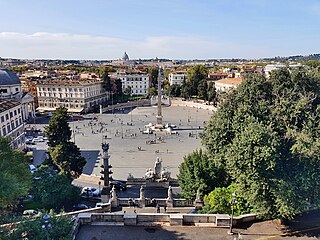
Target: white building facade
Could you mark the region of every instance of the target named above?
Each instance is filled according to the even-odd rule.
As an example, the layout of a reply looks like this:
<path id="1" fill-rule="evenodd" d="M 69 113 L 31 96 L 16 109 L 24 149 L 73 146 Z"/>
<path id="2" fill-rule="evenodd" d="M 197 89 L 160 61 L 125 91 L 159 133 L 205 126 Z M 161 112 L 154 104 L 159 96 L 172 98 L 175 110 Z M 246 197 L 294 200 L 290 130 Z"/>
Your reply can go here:
<path id="1" fill-rule="evenodd" d="M 69 112 L 73 112 L 78 113 L 82 112 L 86 113 L 86 112 L 99 107 L 99 105 L 105 103 L 110 97 L 110 93 L 105 91 L 102 85 L 102 80 L 80 80 L 76 81 L 72 80 L 46 80 L 40 81 L 37 85 L 37 90 L 38 100 L 39 106 L 37 110 L 44 112 L 47 111 L 54 111 L 58 107 L 66 107 Z"/>
<path id="2" fill-rule="evenodd" d="M 24 146 L 25 142 L 24 132 L 24 128 L 22 116 L 21 106 L 20 102 L 13 100 L 7 100 L 1 99 L 0 102 L 0 136 L 8 138 L 12 147 L 15 148 L 21 148 Z"/>
<path id="3" fill-rule="evenodd" d="M 176 72 L 178 73 L 170 73 L 168 77 L 168 78 L 170 85 L 176 84 L 181 85 L 182 85 L 183 81 L 185 81 L 187 76 L 187 74 L 185 73 L 180 73 Z"/>
<path id="4" fill-rule="evenodd" d="M 117 78 L 121 80 L 122 84 L 122 89 L 123 91 L 129 87 L 130 85 L 131 89 L 131 95 L 146 95 L 148 94 L 149 86 L 149 76 L 146 74 L 116 74 L 111 77 L 116 78 Z"/>

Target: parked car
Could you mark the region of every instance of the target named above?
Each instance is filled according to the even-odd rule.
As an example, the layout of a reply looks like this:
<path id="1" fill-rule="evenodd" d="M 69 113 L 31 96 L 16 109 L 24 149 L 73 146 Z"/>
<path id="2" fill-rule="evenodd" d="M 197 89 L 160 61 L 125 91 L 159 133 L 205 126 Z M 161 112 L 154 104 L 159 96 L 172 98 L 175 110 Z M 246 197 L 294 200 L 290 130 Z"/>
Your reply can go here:
<path id="1" fill-rule="evenodd" d="M 23 215 L 36 216 L 41 216 L 42 214 L 40 211 L 32 209 L 27 210 L 23 211 Z"/>
<path id="2" fill-rule="evenodd" d="M 37 142 L 44 142 L 44 137 L 43 136 L 39 136 L 37 137 L 32 140 L 34 143 Z"/>
<path id="3" fill-rule="evenodd" d="M 32 174 L 37 170 L 35 166 L 32 164 L 30 164 L 29 167 L 30 171 Z"/>
<path id="4" fill-rule="evenodd" d="M 84 210 L 89 208 L 87 205 L 83 204 L 75 204 L 77 205 L 73 205 L 72 210 L 75 211 Z"/>
<path id="5" fill-rule="evenodd" d="M 81 192 L 81 196 L 93 197 L 97 197 L 100 196 L 101 193 L 102 192 L 97 189 L 93 187 L 84 187 Z"/>
<path id="6" fill-rule="evenodd" d="M 118 181 L 112 181 L 110 184 L 110 186 L 114 187 L 112 186 L 114 186 L 116 190 L 125 190 L 127 189 L 127 185 L 125 183 Z"/>

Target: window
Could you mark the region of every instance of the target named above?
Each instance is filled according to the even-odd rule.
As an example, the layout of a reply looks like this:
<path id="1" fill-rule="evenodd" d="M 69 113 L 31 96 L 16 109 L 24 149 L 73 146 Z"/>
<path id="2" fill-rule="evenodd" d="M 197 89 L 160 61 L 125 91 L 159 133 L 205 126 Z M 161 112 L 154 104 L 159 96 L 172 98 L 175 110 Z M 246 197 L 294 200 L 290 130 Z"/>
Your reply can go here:
<path id="1" fill-rule="evenodd" d="M 11 125 L 11 129 L 14 130 L 15 128 L 14 122 L 12 120 Z"/>
<path id="2" fill-rule="evenodd" d="M 2 93 L 7 93 L 7 89 L 2 89 Z"/>
<path id="3" fill-rule="evenodd" d="M 20 91 L 19 90 L 19 88 L 15 88 L 16 92 Z"/>
<path id="4" fill-rule="evenodd" d="M 14 115 L 16 116 L 17 115 L 17 111 L 15 109 L 14 111 Z"/>
<path id="5" fill-rule="evenodd" d="M 20 126 L 19 125 L 18 118 L 15 122 L 16 127 Z"/>
<path id="6" fill-rule="evenodd" d="M 7 135 L 6 134 L 6 129 L 7 128 L 3 127 L 2 132 L 3 132 L 3 136 Z"/>
<path id="7" fill-rule="evenodd" d="M 19 115 L 21 111 L 19 107 L 18 109 L 18 113 Z"/>
<path id="8" fill-rule="evenodd" d="M 11 131 L 10 126 L 8 123 L 7 128 L 7 132 L 9 133 Z"/>
<path id="9" fill-rule="evenodd" d="M 13 116 L 13 112 L 10 112 L 10 118 L 14 117 Z"/>
<path id="10" fill-rule="evenodd" d="M 1 116 L 1 123 L 5 122 L 4 121 L 4 116 Z"/>

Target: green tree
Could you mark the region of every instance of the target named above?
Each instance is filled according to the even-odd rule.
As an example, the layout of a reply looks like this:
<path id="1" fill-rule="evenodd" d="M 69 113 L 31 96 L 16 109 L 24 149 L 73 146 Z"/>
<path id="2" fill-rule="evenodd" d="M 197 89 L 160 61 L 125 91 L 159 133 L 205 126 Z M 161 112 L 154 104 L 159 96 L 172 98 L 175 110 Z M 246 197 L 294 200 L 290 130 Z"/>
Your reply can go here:
<path id="1" fill-rule="evenodd" d="M 181 85 L 176 84 L 172 84 L 174 85 L 171 85 L 169 89 L 170 93 L 170 95 L 176 97 L 180 97 L 181 93 Z"/>
<path id="2" fill-rule="evenodd" d="M 132 90 L 131 86 L 127 86 L 129 87 L 125 88 L 123 93 L 126 95 L 131 96 Z"/>
<path id="3" fill-rule="evenodd" d="M 201 99 L 206 100 L 208 99 L 208 87 L 207 80 L 203 79 L 205 80 L 202 80 L 200 81 L 197 89 L 198 93 L 198 97 Z"/>
<path id="4" fill-rule="evenodd" d="M 214 102 L 216 98 L 216 90 L 214 85 L 213 82 L 209 82 L 208 87 L 208 91 L 207 96 L 208 94 L 208 99 L 209 103 L 212 102 Z"/>
<path id="5" fill-rule="evenodd" d="M 29 159 L 22 154 L 22 152 L 15 150 L 11 148 L 7 139 L 0 137 L 0 200 L 0 208 L 4 208 L 9 204 L 13 204 L 16 199 L 26 196 L 28 192 L 31 187 L 31 176 L 28 165 Z"/>
<path id="6" fill-rule="evenodd" d="M 83 170 L 83 168 L 86 163 L 86 162 L 85 158 L 81 156 L 80 149 L 72 142 L 68 142 L 64 144 L 62 144 L 56 145 L 56 146 L 49 149 L 49 152 L 54 164 L 58 167 L 61 172 L 65 174 L 74 178 L 76 178 L 80 176 Z"/>
<path id="7" fill-rule="evenodd" d="M 182 196 L 188 199 L 194 198 L 198 189 L 204 194 L 208 193 L 216 187 L 223 186 L 226 184 L 226 178 L 223 168 L 217 167 L 213 161 L 209 160 L 207 155 L 204 151 L 200 149 L 195 151 L 188 155 L 184 157 L 184 161 L 180 164 L 178 178 L 180 186 L 182 190 Z"/>
<path id="8" fill-rule="evenodd" d="M 50 120 L 49 125 L 45 127 L 45 135 L 46 135 L 48 139 L 48 143 L 49 147 L 53 147 L 59 144 L 64 144 L 66 143 L 70 140 L 71 136 L 71 130 L 69 126 L 68 121 L 69 117 L 67 113 L 67 109 L 64 107 L 58 107 L 53 114 Z"/>
<path id="9" fill-rule="evenodd" d="M 121 79 L 117 79 L 115 80 L 116 90 L 116 96 L 122 96 L 123 92 L 122 91 L 122 84 Z"/>
<path id="10" fill-rule="evenodd" d="M 186 99 L 189 99 L 192 95 L 193 94 L 192 85 L 190 83 L 184 82 L 183 83 L 181 87 L 181 96 Z"/>
<path id="11" fill-rule="evenodd" d="M 234 207 L 234 214 L 237 215 L 245 214 L 250 212 L 251 211 L 250 207 L 243 197 L 239 195 L 239 186 L 234 183 L 226 187 L 218 187 L 211 191 L 208 195 L 204 196 L 204 207 L 201 213 L 222 214 L 231 214 L 232 207 L 231 204 L 232 198 L 232 194 L 236 193 L 236 201 Z"/>
<path id="12" fill-rule="evenodd" d="M 112 84 L 111 79 L 108 74 L 108 69 L 106 68 L 104 68 L 102 72 L 102 79 L 103 81 L 102 85 L 105 90 L 106 91 L 110 92 L 112 89 Z"/>
<path id="13" fill-rule="evenodd" d="M 244 83 L 235 90 L 230 92 L 221 107 L 212 117 L 206 126 L 201 140 L 208 150 L 209 157 L 219 166 L 224 166 L 228 177 L 239 186 L 239 194 L 244 197 L 253 210 L 261 213 L 266 217 L 276 217 L 291 218 L 302 211 L 307 202 L 320 207 L 319 191 L 320 187 L 320 176 L 317 172 L 320 167 L 320 129 L 319 125 L 320 117 L 320 83 L 318 75 L 303 71 L 289 71 L 284 68 L 271 73 L 270 80 L 258 75 L 248 75 Z"/>
<path id="14" fill-rule="evenodd" d="M 31 193 L 34 197 L 33 200 L 47 210 L 53 209 L 58 212 L 65 207 L 69 207 L 69 208 L 80 200 L 80 195 L 81 191 L 79 187 L 72 185 L 72 179 L 68 176 L 64 174 L 58 174 L 48 168 L 44 167 L 35 173 L 38 178 L 34 181 L 33 187 Z"/>
<path id="15" fill-rule="evenodd" d="M 153 87 L 152 87 L 148 89 L 148 94 L 151 96 L 155 96 L 159 93 L 157 93 L 157 89 Z"/>
<path id="16" fill-rule="evenodd" d="M 191 88 L 191 92 L 190 96 L 194 95 L 197 96 L 198 96 L 198 89 L 199 83 L 203 80 L 207 78 L 208 70 L 204 65 L 194 65 L 196 66 L 191 66 L 189 70 L 187 72 L 187 79 L 186 83 L 188 83 L 189 84 Z"/>
<path id="17" fill-rule="evenodd" d="M 0 227 L 0 238 L 9 240 L 26 239 L 30 239 L 45 240 L 47 239 L 46 232 L 42 228 L 43 223 L 44 225 L 43 219 L 39 218 L 31 221 L 24 221 L 11 227 Z M 72 240 L 71 231 L 73 223 L 70 217 L 59 217 L 51 216 L 50 222 L 53 227 L 49 231 L 50 240 L 51 239 L 68 240 Z M 11 228 L 14 228 L 13 232 Z"/>
<path id="18" fill-rule="evenodd" d="M 147 70 L 148 74 L 149 74 L 150 78 L 151 87 L 157 88 L 158 82 L 158 68 L 153 67 L 149 67 Z"/>

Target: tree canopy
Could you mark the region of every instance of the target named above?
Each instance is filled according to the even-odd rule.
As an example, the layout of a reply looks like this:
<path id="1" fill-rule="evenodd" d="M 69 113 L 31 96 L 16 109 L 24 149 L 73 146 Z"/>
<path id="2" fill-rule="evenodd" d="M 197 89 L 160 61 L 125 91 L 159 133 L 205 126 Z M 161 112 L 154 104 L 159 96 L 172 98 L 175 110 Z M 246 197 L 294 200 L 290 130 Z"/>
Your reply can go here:
<path id="1" fill-rule="evenodd" d="M 72 142 L 70 142 L 71 134 L 71 130 L 69 125 L 67 121 L 68 120 L 67 109 L 63 107 L 59 107 L 53 114 L 50 121 L 48 126 L 45 129 L 45 133 L 48 138 L 49 152 L 50 156 L 53 161 L 52 163 L 58 167 L 61 172 L 66 174 L 72 177 L 79 177 L 81 174 L 84 166 L 86 162 L 85 158 L 81 156 L 80 149 Z"/>
<path id="2" fill-rule="evenodd" d="M 66 142 L 68 143 L 56 145 L 55 147 L 49 149 L 49 152 L 54 164 L 59 168 L 61 172 L 69 176 L 74 177 L 76 178 L 80 176 L 83 170 L 83 168 L 86 162 L 85 158 L 80 154 L 80 149 L 72 142 Z"/>
<path id="3" fill-rule="evenodd" d="M 71 137 L 71 130 L 69 126 L 68 121 L 69 117 L 67 113 L 67 108 L 63 107 L 57 107 L 50 120 L 49 125 L 45 127 L 45 135 L 46 135 L 48 139 L 48 143 L 49 147 L 53 147 L 59 144 L 63 144 L 69 141 Z"/>
<path id="4" fill-rule="evenodd" d="M 215 187 L 224 186 L 226 177 L 224 176 L 224 172 L 220 168 L 216 166 L 214 162 L 209 160 L 207 153 L 200 149 L 195 151 L 188 155 L 184 157 L 184 162 L 180 165 L 178 178 L 180 186 L 182 190 L 182 196 L 189 199 L 194 198 L 198 189 L 203 193 L 208 193 L 214 189 Z"/>
<path id="5" fill-rule="evenodd" d="M 271 73 L 270 80 L 258 75 L 248 75 L 244 83 L 235 90 L 229 93 L 228 98 L 207 124 L 201 142 L 206 146 L 209 157 L 216 165 L 224 168 L 228 177 L 239 186 L 239 192 L 247 201 L 254 211 L 262 213 L 265 217 L 279 217 L 290 218 L 302 211 L 306 203 L 311 203 L 320 207 L 320 177 L 319 173 L 320 165 L 320 79 L 314 74 L 304 71 L 290 71 L 284 68 Z"/>
<path id="6" fill-rule="evenodd" d="M 58 174 L 54 171 L 50 170 L 50 168 L 44 166 L 34 173 L 37 178 L 34 179 L 34 186 L 31 191 L 34 198 L 32 199 L 47 210 L 53 209 L 59 212 L 61 208 L 70 207 L 74 204 L 78 202 L 80 198 L 80 188 L 75 186 L 71 184 L 72 180 L 71 178 L 64 174 Z"/>
<path id="7" fill-rule="evenodd" d="M 29 159 L 22 154 L 22 152 L 15 150 L 11 148 L 7 139 L 0 137 L 0 199 L 0 208 L 6 207 L 8 204 L 12 204 L 12 202 L 20 197 L 26 196 L 31 186 L 31 176 L 28 165 Z"/>

